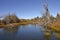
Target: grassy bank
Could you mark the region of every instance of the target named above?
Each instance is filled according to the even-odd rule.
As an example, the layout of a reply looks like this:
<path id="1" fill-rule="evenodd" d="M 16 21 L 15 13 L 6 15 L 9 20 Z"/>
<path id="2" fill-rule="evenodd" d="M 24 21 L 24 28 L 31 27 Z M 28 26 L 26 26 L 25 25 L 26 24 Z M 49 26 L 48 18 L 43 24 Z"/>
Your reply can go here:
<path id="1" fill-rule="evenodd" d="M 2 24 L 1 26 L 0 24 L 0 28 L 10 27 L 10 24 L 5 24 L 7 25 Z M 15 27 L 20 25 L 20 23 L 19 23 L 10 23 Z"/>
<path id="2" fill-rule="evenodd" d="M 26 22 L 23 21 L 18 23 L 12 23 L 6 24 L 2 24 L 1 23 L 0 28 L 9 27 L 10 27 L 10 24 L 14 25 L 15 26 L 25 25 L 30 24 L 36 24 L 38 23 L 34 23 L 31 21 L 24 21 Z"/>

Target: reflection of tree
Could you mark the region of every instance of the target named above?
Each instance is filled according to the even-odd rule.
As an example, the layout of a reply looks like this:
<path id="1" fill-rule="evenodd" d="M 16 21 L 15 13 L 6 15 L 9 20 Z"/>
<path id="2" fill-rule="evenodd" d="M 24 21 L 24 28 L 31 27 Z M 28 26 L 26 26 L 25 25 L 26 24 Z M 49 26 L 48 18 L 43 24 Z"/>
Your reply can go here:
<path id="1" fill-rule="evenodd" d="M 18 28 L 19 27 L 8 27 L 3 29 L 5 30 L 3 31 L 8 32 L 17 32 Z"/>
<path id="2" fill-rule="evenodd" d="M 17 38 L 16 34 L 17 36 L 18 27 L 13 27 L 11 28 L 7 27 L 9 28 L 4 28 L 4 37 L 5 39 L 3 40 L 15 40 Z"/>
<path id="3" fill-rule="evenodd" d="M 51 38 L 49 37 L 44 37 L 44 40 L 51 40 Z"/>

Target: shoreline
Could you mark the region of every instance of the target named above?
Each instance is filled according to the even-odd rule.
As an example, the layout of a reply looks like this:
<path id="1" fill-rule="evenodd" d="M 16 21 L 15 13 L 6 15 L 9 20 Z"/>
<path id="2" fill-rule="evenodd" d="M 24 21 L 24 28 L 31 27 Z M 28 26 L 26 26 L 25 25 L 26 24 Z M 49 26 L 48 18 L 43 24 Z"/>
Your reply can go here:
<path id="1" fill-rule="evenodd" d="M 4 24 L 0 25 L 0 28 L 5 28 L 11 26 L 9 25 L 12 24 L 14 27 L 21 25 L 19 24 L 21 23 L 11 23 L 10 24 L 5 24 L 7 25 Z"/>

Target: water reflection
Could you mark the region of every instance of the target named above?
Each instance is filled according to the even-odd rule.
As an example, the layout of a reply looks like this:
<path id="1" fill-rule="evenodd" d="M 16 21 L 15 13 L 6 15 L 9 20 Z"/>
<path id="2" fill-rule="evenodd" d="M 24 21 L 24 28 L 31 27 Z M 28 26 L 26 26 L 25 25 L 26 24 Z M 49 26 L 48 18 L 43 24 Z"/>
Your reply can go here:
<path id="1" fill-rule="evenodd" d="M 13 27 L 11 28 L 7 27 L 9 28 L 4 28 L 4 30 L 6 33 L 9 32 L 13 32 L 13 33 L 17 32 L 18 28 L 19 27 Z"/>
<path id="2" fill-rule="evenodd" d="M 1 28 L 0 31 L 0 40 L 60 40 L 60 39 L 55 36 L 57 34 L 53 32 L 53 34 L 51 36 L 47 37 L 44 35 L 44 30 L 41 26 L 37 24 L 33 25 L 29 24 L 30 25 L 21 25 L 17 27 L 8 28 L 10 27 L 6 28 Z"/>
<path id="3" fill-rule="evenodd" d="M 19 27 L 18 34 L 17 35 L 18 39 L 23 40 L 42 40 L 43 36 L 43 33 L 40 31 L 42 30 L 40 26 L 38 25 L 34 25 L 28 24 L 30 25 L 21 26 Z"/>
<path id="4" fill-rule="evenodd" d="M 5 33 L 1 36 L 4 36 L 0 39 L 2 40 L 15 40 L 16 39 L 16 35 L 18 30 L 18 27 L 14 27 L 10 28 L 4 28 L 3 32 Z"/>

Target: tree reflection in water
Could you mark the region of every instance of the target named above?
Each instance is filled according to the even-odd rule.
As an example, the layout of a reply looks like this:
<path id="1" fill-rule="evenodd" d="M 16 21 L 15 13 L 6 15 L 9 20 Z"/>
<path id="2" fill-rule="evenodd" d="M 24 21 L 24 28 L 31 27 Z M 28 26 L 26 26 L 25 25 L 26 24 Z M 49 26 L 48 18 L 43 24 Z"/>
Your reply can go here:
<path id="1" fill-rule="evenodd" d="M 18 27 L 11 27 L 13 28 L 8 27 L 6 28 L 4 28 L 4 40 L 15 40 L 17 36 Z"/>
<path id="2" fill-rule="evenodd" d="M 47 35 L 44 35 L 45 33 L 43 27 L 40 27 L 40 25 L 31 25 L 31 24 L 30 25 L 20 25 L 19 27 L 12 27 L 12 28 L 8 27 L 7 28 L 3 28 L 2 33 L 0 34 L 0 40 L 27 40 L 27 39 L 29 40 L 30 38 L 31 40 L 60 40 L 60 39 L 59 39 L 60 37 L 59 36 L 60 35 L 60 33 L 57 33 L 57 34 L 56 33 L 52 33 L 52 35 L 51 36 L 48 36 L 48 34 Z M 50 33 L 50 32 L 47 32 Z M 58 34 L 59 34 L 59 35 Z M 58 38 L 59 37 L 59 38 Z"/>

